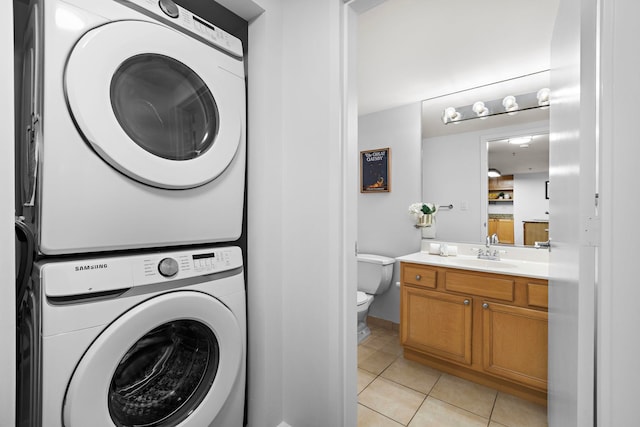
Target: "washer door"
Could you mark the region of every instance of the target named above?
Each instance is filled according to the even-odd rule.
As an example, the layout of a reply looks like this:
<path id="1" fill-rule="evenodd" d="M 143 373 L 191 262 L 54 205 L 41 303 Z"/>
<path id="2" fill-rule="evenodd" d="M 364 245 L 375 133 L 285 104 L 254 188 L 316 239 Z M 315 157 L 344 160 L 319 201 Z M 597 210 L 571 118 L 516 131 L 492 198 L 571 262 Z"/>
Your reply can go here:
<path id="1" fill-rule="evenodd" d="M 67 389 L 63 411 L 64 426 L 168 426 L 200 427 L 208 425 L 215 419 L 234 386 L 243 358 L 242 334 L 235 317 L 227 307 L 211 296 L 196 291 L 179 291 L 158 296 L 136 306 L 108 326 L 91 345 L 78 364 Z"/>
<path id="2" fill-rule="evenodd" d="M 227 56 L 183 34 L 159 24 L 140 21 L 117 21 L 98 27 L 86 33 L 78 42 L 71 53 L 65 71 L 65 91 L 70 111 L 77 126 L 93 149 L 115 169 L 144 184 L 167 189 L 187 189 L 205 184 L 220 175 L 234 158 L 242 136 L 242 117 L 244 105 L 244 80 L 217 65 L 216 58 L 221 57 L 228 61 Z"/>

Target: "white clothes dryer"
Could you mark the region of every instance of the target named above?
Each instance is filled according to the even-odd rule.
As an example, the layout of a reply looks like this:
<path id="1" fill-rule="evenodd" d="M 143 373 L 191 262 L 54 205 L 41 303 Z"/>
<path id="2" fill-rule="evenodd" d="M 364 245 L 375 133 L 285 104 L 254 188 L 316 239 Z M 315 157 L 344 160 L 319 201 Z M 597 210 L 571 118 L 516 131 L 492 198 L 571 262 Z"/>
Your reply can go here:
<path id="1" fill-rule="evenodd" d="M 22 91 L 32 99 L 24 101 L 26 106 L 33 104 L 33 114 L 25 114 L 23 198 L 33 209 L 26 215 L 33 223 L 40 253 L 51 255 L 235 241 L 241 236 L 244 196 L 246 129 L 246 98 L 243 48 L 240 40 L 168 0 L 35 0 L 29 26 L 36 36 L 26 37 L 24 82 L 32 87 Z"/>
<path id="2" fill-rule="evenodd" d="M 241 251 L 236 246 L 115 257 L 36 262 L 32 283 L 23 296 L 20 309 L 18 389 L 18 426 L 69 427 L 159 426 L 170 427 L 239 427 L 243 426 L 244 408 L 246 345 L 246 321 L 244 279 Z"/>

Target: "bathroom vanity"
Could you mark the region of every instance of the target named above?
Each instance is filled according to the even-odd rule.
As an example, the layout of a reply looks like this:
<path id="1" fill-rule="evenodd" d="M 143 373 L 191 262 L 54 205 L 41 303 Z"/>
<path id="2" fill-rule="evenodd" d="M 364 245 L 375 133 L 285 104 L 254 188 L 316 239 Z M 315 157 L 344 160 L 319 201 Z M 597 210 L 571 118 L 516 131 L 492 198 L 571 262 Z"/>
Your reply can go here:
<path id="1" fill-rule="evenodd" d="M 400 332 L 405 358 L 419 362 L 478 383 L 511 393 L 534 402 L 546 405 L 547 387 L 548 280 L 548 263 L 528 260 L 504 259 L 499 261 L 478 259 L 472 256 L 443 257 L 421 252 L 398 258 L 401 270 L 401 307 Z"/>

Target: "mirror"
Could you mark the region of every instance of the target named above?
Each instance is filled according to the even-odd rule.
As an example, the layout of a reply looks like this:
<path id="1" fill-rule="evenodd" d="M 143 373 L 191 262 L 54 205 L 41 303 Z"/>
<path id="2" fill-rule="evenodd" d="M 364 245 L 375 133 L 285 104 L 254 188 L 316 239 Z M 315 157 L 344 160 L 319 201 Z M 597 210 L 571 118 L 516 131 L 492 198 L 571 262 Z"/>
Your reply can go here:
<path id="1" fill-rule="evenodd" d="M 469 105 L 479 100 L 493 99 L 533 92 L 549 85 L 549 73 L 546 71 L 514 79 L 425 100 L 422 104 L 422 193 L 424 202 L 431 202 L 441 205 L 453 205 L 453 209 L 442 209 L 437 216 L 436 239 L 483 244 L 487 235 L 498 234 L 502 244 L 525 245 L 524 220 L 538 224 L 548 217 L 548 199 L 540 199 L 534 189 L 543 177 L 541 195 L 545 196 L 545 183 L 548 179 L 548 144 L 549 108 L 540 108 L 495 116 L 444 125 L 441 119 L 443 111 L 448 107 Z M 503 175 L 513 175 L 511 190 L 497 190 L 494 185 L 490 191 L 487 173 L 489 168 L 499 169 Z M 526 150 L 504 141 L 519 136 L 531 136 L 533 141 Z M 489 219 L 511 219 L 514 236 L 504 235 L 504 229 L 509 229 L 508 221 L 489 221 Z M 547 223 L 537 228 L 549 229 Z M 546 160 L 546 166 L 541 166 L 541 160 Z M 489 201 L 490 195 L 496 196 L 495 200 Z M 504 199 L 498 199 L 502 191 Z M 502 226 L 499 234 L 496 226 Z M 537 235 L 534 241 L 542 241 Z M 518 187 L 521 192 L 518 198 Z"/>
<path id="2" fill-rule="evenodd" d="M 488 178 L 487 235 L 496 237 L 498 243 L 533 246 L 535 242 L 548 240 L 548 218 L 549 204 L 547 186 L 549 179 L 549 133 L 547 131 L 540 133 L 513 134 L 506 137 L 487 141 L 488 159 L 488 170 L 500 175 Z"/>

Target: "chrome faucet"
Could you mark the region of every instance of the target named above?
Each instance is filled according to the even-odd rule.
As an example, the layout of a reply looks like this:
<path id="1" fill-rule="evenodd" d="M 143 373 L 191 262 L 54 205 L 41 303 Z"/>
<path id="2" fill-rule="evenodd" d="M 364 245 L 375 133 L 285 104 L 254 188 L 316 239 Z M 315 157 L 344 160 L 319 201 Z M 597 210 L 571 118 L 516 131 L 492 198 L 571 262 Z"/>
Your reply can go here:
<path id="1" fill-rule="evenodd" d="M 534 243 L 534 247 L 537 249 L 545 248 L 549 250 L 550 252 L 551 248 L 550 239 L 544 242 L 538 241 L 536 241 Z"/>
<path id="2" fill-rule="evenodd" d="M 485 249 L 478 249 L 477 259 L 496 260 L 500 260 L 500 251 L 497 249 L 492 249 L 490 244 L 498 243 L 497 233 L 495 233 L 491 236 L 487 235 L 485 243 Z"/>

